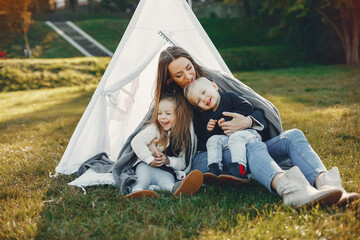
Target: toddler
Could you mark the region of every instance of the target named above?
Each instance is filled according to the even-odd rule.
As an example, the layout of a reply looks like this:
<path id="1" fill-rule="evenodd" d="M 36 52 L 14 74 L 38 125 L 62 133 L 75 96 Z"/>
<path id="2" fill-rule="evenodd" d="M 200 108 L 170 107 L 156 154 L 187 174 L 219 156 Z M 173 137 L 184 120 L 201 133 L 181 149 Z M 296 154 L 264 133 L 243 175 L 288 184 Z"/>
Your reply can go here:
<path id="1" fill-rule="evenodd" d="M 253 113 L 254 109 L 252 105 L 246 100 L 235 93 L 229 92 L 219 94 L 217 83 L 209 81 L 205 76 L 197 79 L 192 83 L 188 85 L 184 88 L 184 95 L 192 105 L 198 108 L 194 112 L 194 125 L 196 134 L 198 138 L 198 150 L 207 150 L 208 154 L 208 171 L 204 173 L 204 182 L 209 184 L 218 180 L 223 181 L 228 181 L 240 184 L 248 182 L 246 174 L 247 163 L 246 154 L 246 144 L 252 142 L 261 141 L 261 137 L 257 131 L 253 129 L 248 129 L 234 132 L 230 136 L 226 136 L 224 132 L 219 125 L 228 119 L 221 113 L 226 112 L 233 112 L 248 116 Z M 228 171 L 223 171 L 222 158 L 222 150 L 229 147 L 232 162 L 229 167 Z M 206 145 L 206 149 L 201 148 Z"/>

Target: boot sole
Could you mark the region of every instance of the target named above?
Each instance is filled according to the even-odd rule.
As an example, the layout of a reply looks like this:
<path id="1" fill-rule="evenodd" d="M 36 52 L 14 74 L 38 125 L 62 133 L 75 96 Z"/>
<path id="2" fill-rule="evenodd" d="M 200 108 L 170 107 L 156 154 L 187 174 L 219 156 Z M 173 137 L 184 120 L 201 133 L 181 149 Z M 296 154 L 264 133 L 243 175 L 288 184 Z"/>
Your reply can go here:
<path id="1" fill-rule="evenodd" d="M 158 195 L 155 191 L 149 190 L 142 190 L 140 191 L 139 191 L 129 194 L 124 197 L 127 199 L 144 198 L 153 197 L 157 198 L 159 197 Z"/>
<path id="2" fill-rule="evenodd" d="M 237 185 L 241 185 L 249 183 L 250 182 L 246 179 L 240 178 L 230 175 L 222 174 L 221 176 L 220 174 L 218 178 L 220 182 L 225 183 L 229 183 Z"/>
<path id="3" fill-rule="evenodd" d="M 338 202 L 342 195 L 342 193 L 339 189 L 338 191 L 334 190 L 334 191 L 329 193 L 329 194 L 322 196 L 320 198 L 313 200 L 314 201 L 308 203 L 304 205 L 303 206 L 304 207 L 310 207 L 315 205 L 318 204 L 325 206 L 330 206 L 334 205 Z M 300 206 L 296 208 L 298 208 L 303 207 Z"/>
<path id="4" fill-rule="evenodd" d="M 204 178 L 203 180 L 204 184 L 208 185 L 212 185 L 217 184 L 220 182 L 218 178 L 215 174 L 208 172 L 207 172 L 203 174 L 203 178 Z"/>
<path id="5" fill-rule="evenodd" d="M 343 193 L 342 196 L 338 202 L 336 204 L 337 207 L 344 207 L 350 204 L 354 201 L 359 200 L 360 198 L 359 194 L 355 193 L 346 193 L 347 197 L 346 195 L 345 197 Z"/>
<path id="6" fill-rule="evenodd" d="M 189 196 L 197 192 L 201 187 L 203 183 L 203 174 L 198 170 L 193 170 L 185 179 L 182 183 L 178 189 L 174 194 L 174 196 L 183 195 Z"/>

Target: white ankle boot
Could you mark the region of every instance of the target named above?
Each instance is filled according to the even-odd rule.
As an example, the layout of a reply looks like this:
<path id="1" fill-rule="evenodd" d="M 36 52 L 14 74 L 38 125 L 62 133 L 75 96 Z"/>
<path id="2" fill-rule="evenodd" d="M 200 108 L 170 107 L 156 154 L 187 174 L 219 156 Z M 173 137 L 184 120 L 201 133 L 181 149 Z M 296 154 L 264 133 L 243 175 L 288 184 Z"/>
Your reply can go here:
<path id="1" fill-rule="evenodd" d="M 327 205 L 331 205 L 336 203 L 340 198 L 342 194 L 341 190 L 335 187 L 327 187 L 323 189 L 317 189 L 311 186 L 297 166 L 295 166 L 283 174 L 278 177 L 276 185 L 276 191 L 282 196 L 284 201 L 284 205 L 288 205 L 295 208 L 311 205 L 317 203 L 321 203 Z"/>
<path id="2" fill-rule="evenodd" d="M 333 167 L 332 169 L 327 172 L 320 174 L 316 181 L 315 185 L 318 190 L 323 189 L 330 186 L 339 188 L 342 192 L 342 195 L 340 199 L 340 200 L 335 204 L 340 206 L 342 205 L 346 205 L 350 203 L 355 200 L 359 199 L 360 195 L 359 194 L 354 192 L 350 193 L 347 193 L 343 187 L 342 188 L 341 180 L 338 168 L 337 167 Z"/>

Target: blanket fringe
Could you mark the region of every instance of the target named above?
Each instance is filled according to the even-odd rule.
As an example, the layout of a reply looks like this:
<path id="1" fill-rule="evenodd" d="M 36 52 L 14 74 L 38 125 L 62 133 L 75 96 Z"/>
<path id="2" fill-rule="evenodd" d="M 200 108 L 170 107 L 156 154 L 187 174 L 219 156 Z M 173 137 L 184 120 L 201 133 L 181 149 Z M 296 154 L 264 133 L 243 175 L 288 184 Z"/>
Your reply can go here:
<path id="1" fill-rule="evenodd" d="M 57 172 L 54 173 L 56 174 L 52 174 L 52 172 L 49 172 L 49 177 L 51 178 L 55 178 L 59 176 L 60 174 Z"/>
<path id="2" fill-rule="evenodd" d="M 81 186 L 77 186 L 80 187 L 83 191 L 85 196 L 87 193 L 84 187 Z"/>

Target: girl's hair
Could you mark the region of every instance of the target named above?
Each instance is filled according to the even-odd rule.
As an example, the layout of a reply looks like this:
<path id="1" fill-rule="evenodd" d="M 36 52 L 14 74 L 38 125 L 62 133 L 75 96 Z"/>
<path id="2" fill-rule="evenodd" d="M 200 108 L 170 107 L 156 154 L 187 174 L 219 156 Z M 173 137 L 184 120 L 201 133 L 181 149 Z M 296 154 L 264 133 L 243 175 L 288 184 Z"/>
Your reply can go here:
<path id="1" fill-rule="evenodd" d="M 177 129 L 171 133 L 175 137 L 176 135 L 176 140 L 171 143 L 177 148 L 181 147 L 185 149 L 189 157 L 191 148 L 191 144 L 190 125 L 192 118 L 193 108 L 188 102 L 185 98 L 183 94 L 183 89 L 179 86 L 173 81 L 168 69 L 168 65 L 173 61 L 181 57 L 185 57 L 193 64 L 196 74 L 196 78 L 200 77 L 204 75 L 203 68 L 195 62 L 188 52 L 181 48 L 176 46 L 170 46 L 165 50 L 161 52 L 158 63 L 154 103 L 155 108 L 151 121 L 154 122 L 156 121 L 159 107 L 159 103 L 165 93 L 171 93 L 176 94 L 177 101 L 176 108 L 177 120 L 176 125 Z"/>
<path id="2" fill-rule="evenodd" d="M 159 102 L 166 100 L 172 102 L 174 106 L 175 124 L 171 132 L 170 136 L 164 130 L 157 119 L 159 107 L 157 105 L 155 108 L 152 119 L 156 126 L 158 131 L 159 131 L 161 140 L 160 143 L 165 149 L 169 140 L 171 143 L 173 153 L 174 152 L 181 152 L 184 148 L 189 151 L 191 146 L 190 141 L 191 141 L 189 128 L 190 124 L 186 119 L 188 118 L 186 110 L 183 106 L 183 101 L 180 99 L 185 97 L 181 94 L 171 93 L 165 93 L 160 96 Z"/>

